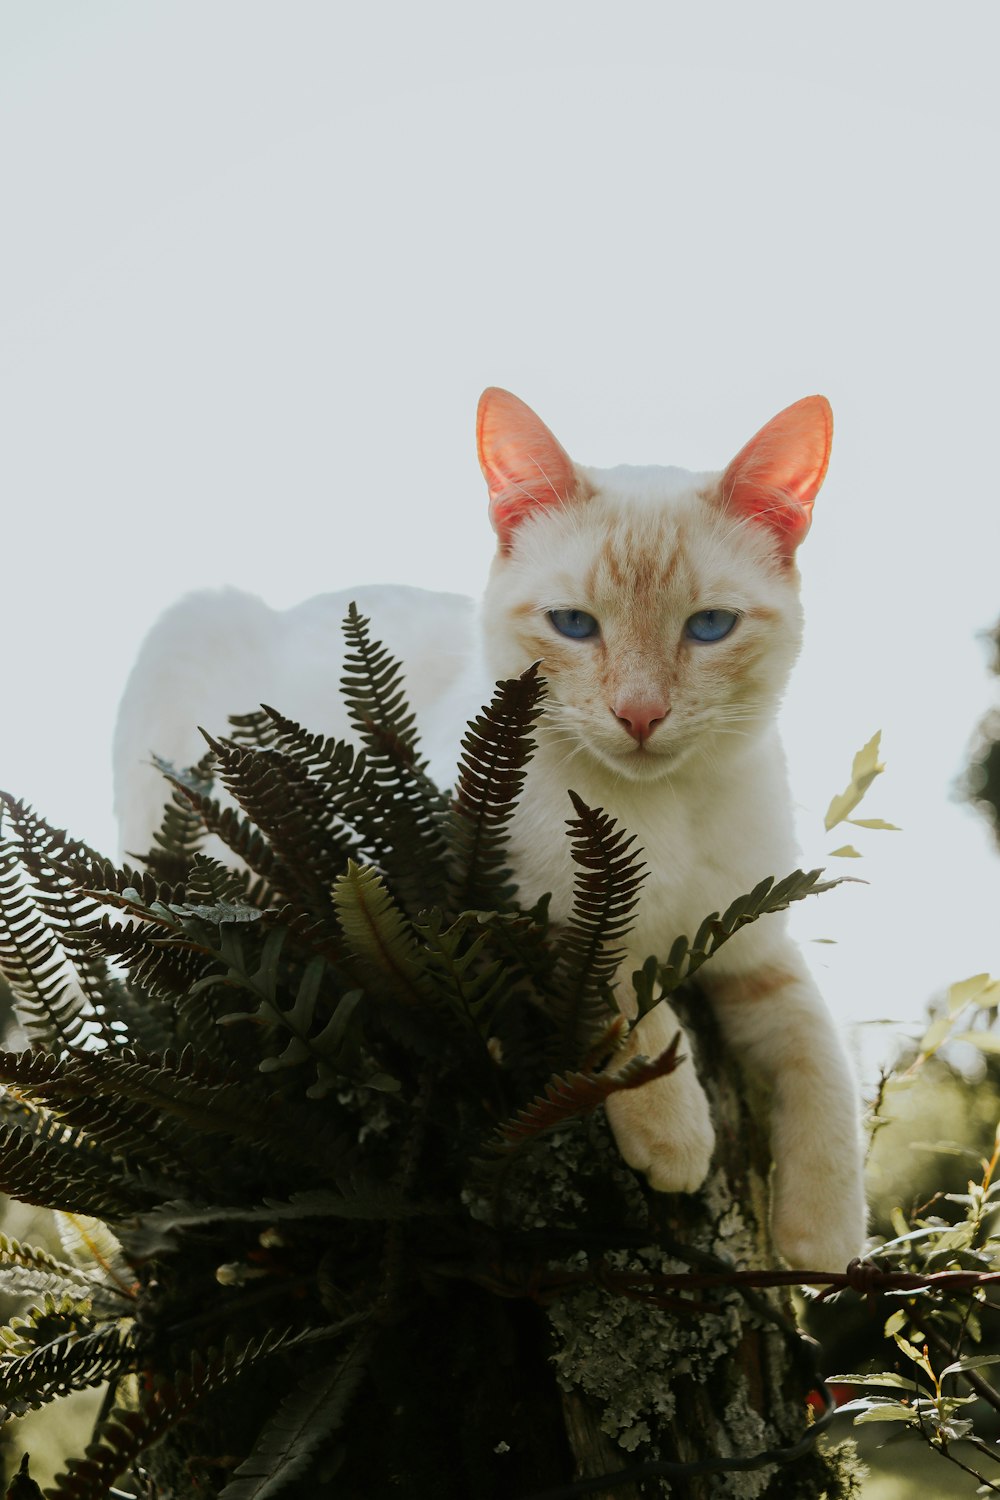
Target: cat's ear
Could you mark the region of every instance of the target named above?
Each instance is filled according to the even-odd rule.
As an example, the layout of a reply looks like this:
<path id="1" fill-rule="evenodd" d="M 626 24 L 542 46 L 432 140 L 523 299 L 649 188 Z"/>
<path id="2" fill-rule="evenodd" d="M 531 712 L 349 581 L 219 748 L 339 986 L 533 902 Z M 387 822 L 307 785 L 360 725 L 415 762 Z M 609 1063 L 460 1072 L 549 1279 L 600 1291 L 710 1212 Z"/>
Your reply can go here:
<path id="1" fill-rule="evenodd" d="M 579 479 L 567 452 L 529 406 L 508 391 L 493 387 L 484 391 L 478 406 L 477 441 L 479 460 L 490 494 L 490 518 L 502 549 L 508 549 L 515 528 L 526 515 L 540 506 L 563 503 L 575 493 Z"/>
<path id="2" fill-rule="evenodd" d="M 790 559 L 810 527 L 813 504 L 827 471 L 832 441 L 833 424 L 832 411 L 826 397 L 815 395 L 801 399 L 778 414 L 749 441 L 727 468 L 721 482 L 721 498 L 727 510 L 750 517 L 769 527 L 776 534 L 785 557 Z"/>

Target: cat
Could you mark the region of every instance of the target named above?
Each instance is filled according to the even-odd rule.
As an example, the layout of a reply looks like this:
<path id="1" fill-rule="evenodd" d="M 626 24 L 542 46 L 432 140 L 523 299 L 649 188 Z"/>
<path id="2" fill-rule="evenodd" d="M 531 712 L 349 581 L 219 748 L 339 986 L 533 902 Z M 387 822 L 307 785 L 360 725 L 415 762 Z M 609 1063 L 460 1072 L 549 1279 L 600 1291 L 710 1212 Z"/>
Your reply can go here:
<path id="1" fill-rule="evenodd" d="M 833 418 L 825 397 L 806 396 L 770 420 L 720 474 L 624 466 L 604 471 L 577 465 L 532 409 L 507 391 L 491 387 L 480 400 L 476 437 L 498 546 L 480 608 L 458 595 L 376 586 L 317 597 L 283 614 L 236 590 L 191 595 L 166 612 L 144 644 L 125 691 L 115 737 L 116 804 L 124 850 L 147 850 L 161 814 L 164 784 L 146 762 L 151 749 L 181 765 L 202 753 L 195 724 L 223 730 L 228 712 L 270 701 L 311 728 L 344 737 L 350 731 L 338 690 L 342 653 L 340 623 L 352 598 L 373 622 L 373 633 L 401 658 L 432 774 L 443 785 L 453 784 L 463 726 L 490 696 L 492 684 L 540 660 L 549 693 L 523 795 L 511 826 L 512 863 L 524 899 L 549 891 L 557 919 L 570 909 L 573 875 L 565 831 L 569 787 L 639 837 L 648 867 L 623 976 L 770 874 L 779 877 L 795 868 L 790 797 L 774 716 L 803 631 L 796 561 L 829 460 Z M 770 915 L 738 932 L 698 975 L 724 1037 L 745 1068 L 769 1087 L 774 1175 L 772 1230 L 778 1252 L 795 1268 L 840 1269 L 861 1250 L 866 1225 L 857 1090 L 841 1041 L 781 915 Z M 660 1191 L 694 1192 L 706 1180 L 715 1144 L 709 1105 L 690 1059 L 671 1075 L 608 1100 L 607 1114 L 623 1158 Z M 662 1000 L 632 1030 L 625 1055 L 659 1053 L 679 1028 L 670 1004 Z M 620 1003 L 628 1010 L 629 985 L 621 980 Z"/>

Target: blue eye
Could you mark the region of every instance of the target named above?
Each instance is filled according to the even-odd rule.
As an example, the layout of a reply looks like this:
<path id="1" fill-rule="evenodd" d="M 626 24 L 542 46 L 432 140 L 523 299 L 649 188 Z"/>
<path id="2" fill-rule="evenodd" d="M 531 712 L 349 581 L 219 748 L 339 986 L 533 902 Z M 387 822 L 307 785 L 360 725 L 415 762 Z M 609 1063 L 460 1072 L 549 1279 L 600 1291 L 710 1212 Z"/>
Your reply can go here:
<path id="1" fill-rule="evenodd" d="M 702 643 L 714 643 L 726 637 L 735 627 L 739 617 L 733 611 L 717 609 L 708 609 L 697 612 L 688 619 L 685 626 L 685 632 L 688 637 Z"/>
<path id="2" fill-rule="evenodd" d="M 582 639 L 596 635 L 599 630 L 598 621 L 591 615 L 578 609 L 556 609 L 549 612 L 549 618 L 556 630 L 565 636 L 575 639 Z"/>

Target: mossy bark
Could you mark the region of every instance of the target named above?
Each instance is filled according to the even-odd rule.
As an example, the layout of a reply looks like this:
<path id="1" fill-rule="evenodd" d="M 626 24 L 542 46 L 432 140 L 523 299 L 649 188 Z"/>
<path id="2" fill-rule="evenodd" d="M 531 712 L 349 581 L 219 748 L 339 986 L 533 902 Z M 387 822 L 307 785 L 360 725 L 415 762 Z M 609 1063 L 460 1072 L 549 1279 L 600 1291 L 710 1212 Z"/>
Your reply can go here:
<path id="1" fill-rule="evenodd" d="M 604 1291 L 565 1298 L 549 1310 L 557 1338 L 555 1362 L 561 1381 L 573 1383 L 564 1397 L 566 1426 L 574 1456 L 574 1478 L 590 1478 L 633 1471 L 634 1478 L 597 1493 L 613 1500 L 670 1495 L 675 1500 L 841 1499 L 857 1494 L 862 1473 L 850 1442 L 833 1451 L 816 1448 L 788 1464 L 772 1464 L 746 1471 L 660 1475 L 640 1473 L 652 1459 L 684 1464 L 792 1447 L 806 1435 L 810 1423 L 808 1362 L 794 1333 L 794 1310 L 787 1292 L 742 1294 L 735 1290 L 670 1293 L 660 1306 Z M 724 1049 L 706 1003 L 694 992 L 680 1005 L 701 1077 L 710 1097 L 718 1143 L 712 1174 L 702 1193 L 691 1196 L 651 1194 L 633 1178 L 628 1190 L 630 1223 L 645 1219 L 668 1243 L 747 1266 L 776 1265 L 769 1229 L 769 1157 L 765 1101 L 750 1102 L 743 1077 Z M 603 1285 L 613 1286 L 615 1274 L 686 1270 L 679 1258 L 645 1251 L 623 1251 L 604 1258 L 612 1264 Z M 606 1171 L 621 1181 L 624 1175 L 603 1121 L 595 1121 L 587 1134 L 594 1154 L 609 1153 Z"/>

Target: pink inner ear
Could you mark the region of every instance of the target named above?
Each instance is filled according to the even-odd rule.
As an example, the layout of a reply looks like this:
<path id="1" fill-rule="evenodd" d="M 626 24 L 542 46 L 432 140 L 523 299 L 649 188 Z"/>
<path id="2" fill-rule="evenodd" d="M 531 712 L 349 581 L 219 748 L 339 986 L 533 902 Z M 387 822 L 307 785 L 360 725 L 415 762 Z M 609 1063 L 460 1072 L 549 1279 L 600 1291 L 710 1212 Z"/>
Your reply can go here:
<path id="1" fill-rule="evenodd" d="M 477 421 L 477 443 L 480 464 L 489 488 L 491 521 L 503 548 L 507 548 L 518 523 L 536 507 L 562 503 L 572 495 L 577 485 L 577 476 L 569 456 L 546 426 L 529 407 L 510 392 L 496 387 L 486 390 L 480 398 Z"/>
<path id="2" fill-rule="evenodd" d="M 774 417 L 748 442 L 724 472 L 721 495 L 727 508 L 758 519 L 778 535 L 785 555 L 790 558 L 810 527 L 814 500 L 822 484 L 829 462 L 833 428 L 832 409 L 824 396 L 813 395 L 796 402 Z"/>

